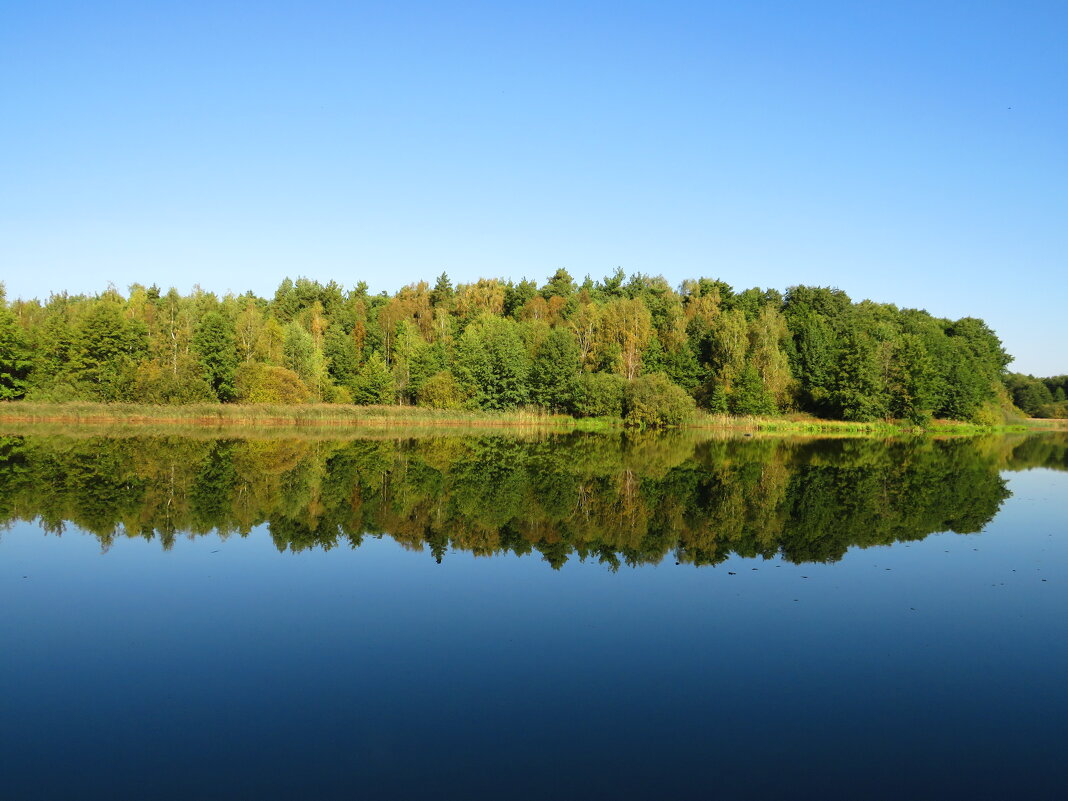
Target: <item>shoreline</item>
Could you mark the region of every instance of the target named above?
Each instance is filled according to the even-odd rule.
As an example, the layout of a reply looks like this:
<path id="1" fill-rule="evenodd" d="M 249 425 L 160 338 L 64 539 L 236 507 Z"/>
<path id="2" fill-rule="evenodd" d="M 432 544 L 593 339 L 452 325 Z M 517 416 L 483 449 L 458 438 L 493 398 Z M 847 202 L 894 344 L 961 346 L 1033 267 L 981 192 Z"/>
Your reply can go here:
<path id="1" fill-rule="evenodd" d="M 547 433 L 623 431 L 626 427 L 619 418 L 579 418 L 533 410 L 502 412 L 443 410 L 406 406 L 361 406 L 318 404 L 285 406 L 252 404 L 199 404 L 184 406 L 156 406 L 122 403 L 43 403 L 11 401 L 0 403 L 0 424 L 49 428 L 58 425 L 92 428 L 138 428 L 150 426 L 202 429 L 323 429 L 336 432 L 340 429 L 376 430 L 397 433 L 404 429 L 522 430 Z M 974 435 L 994 433 L 1035 433 L 1068 430 L 1068 420 L 1029 419 L 1013 424 L 987 426 L 955 421 L 935 420 L 927 429 L 896 421 L 854 422 L 793 415 L 778 417 L 737 417 L 702 414 L 676 431 L 722 431 L 727 433 L 777 435 L 927 436 L 934 435 Z"/>

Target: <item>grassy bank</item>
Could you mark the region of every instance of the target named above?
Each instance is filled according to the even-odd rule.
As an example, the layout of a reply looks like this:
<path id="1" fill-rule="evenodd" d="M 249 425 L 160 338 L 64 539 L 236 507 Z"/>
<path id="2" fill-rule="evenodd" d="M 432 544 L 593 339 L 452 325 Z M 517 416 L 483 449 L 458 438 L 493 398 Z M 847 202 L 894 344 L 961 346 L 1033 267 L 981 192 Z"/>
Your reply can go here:
<path id="1" fill-rule="evenodd" d="M 436 429 L 562 431 L 608 431 L 622 427 L 622 420 L 607 418 L 580 419 L 533 409 L 502 412 L 439 410 L 408 406 L 358 406 L 327 404 L 287 405 L 199 404 L 176 406 L 74 402 L 68 403 L 0 402 L 0 422 L 6 424 L 93 427 L 159 426 L 190 429 L 293 428 L 335 431 L 346 428 L 397 433 L 407 429 Z M 802 415 L 775 417 L 737 417 L 700 413 L 688 427 L 693 429 L 791 435 L 837 434 L 867 436 L 895 436 L 928 433 L 964 435 L 995 432 L 1010 433 L 1068 429 L 1066 420 L 1032 420 L 1005 426 L 981 426 L 953 421 L 936 421 L 928 430 L 902 423 L 881 421 L 864 423 L 821 419 Z"/>
<path id="2" fill-rule="evenodd" d="M 928 427 L 920 427 L 906 422 L 894 421 L 859 422 L 823 419 L 806 415 L 794 414 L 775 417 L 737 417 L 726 415 L 701 415 L 692 423 L 695 428 L 729 429 L 772 434 L 805 435 L 842 434 L 876 436 L 892 436 L 933 434 L 941 436 L 999 433 L 1025 433 L 1040 429 L 1058 430 L 1056 426 L 1040 425 L 1049 421 L 1027 421 L 995 426 L 987 426 L 952 420 L 936 420 Z"/>
<path id="3" fill-rule="evenodd" d="M 517 429 L 560 431 L 579 430 L 600 430 L 611 426 L 610 420 L 580 420 L 564 415 L 551 414 L 535 409 L 500 412 L 442 410 L 405 406 L 360 406 L 325 404 L 290 405 L 246 404 L 200 404 L 169 406 L 118 403 L 110 404 L 82 402 L 46 403 L 17 401 L 0 403 L 0 422 L 11 424 L 90 426 L 140 426 L 145 425 L 190 428 L 278 428 L 329 429 L 350 428 L 399 431 L 414 428 Z"/>

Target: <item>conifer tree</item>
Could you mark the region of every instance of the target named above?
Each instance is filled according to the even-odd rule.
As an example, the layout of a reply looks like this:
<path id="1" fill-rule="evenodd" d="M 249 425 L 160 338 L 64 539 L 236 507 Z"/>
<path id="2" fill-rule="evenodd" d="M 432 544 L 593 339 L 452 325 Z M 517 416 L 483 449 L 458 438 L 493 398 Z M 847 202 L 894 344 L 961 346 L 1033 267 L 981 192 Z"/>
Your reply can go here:
<path id="1" fill-rule="evenodd" d="M 13 400 L 23 397 L 28 387 L 28 378 L 33 365 L 31 352 L 13 314 L 3 304 L 3 298 L 0 294 L 0 400 Z"/>

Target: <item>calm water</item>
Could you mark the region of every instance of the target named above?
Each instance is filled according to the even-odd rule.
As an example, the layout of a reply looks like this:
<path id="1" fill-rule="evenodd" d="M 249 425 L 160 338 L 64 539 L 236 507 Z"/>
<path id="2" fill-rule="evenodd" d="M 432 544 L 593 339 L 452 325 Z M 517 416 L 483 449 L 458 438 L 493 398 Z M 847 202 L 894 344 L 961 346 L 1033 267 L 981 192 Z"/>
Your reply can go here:
<path id="1" fill-rule="evenodd" d="M 1068 437 L 1048 436 L 910 443 L 590 437 L 327 441 L 21 437 L 0 438 L 0 724 L 0 798 L 168 798 L 1063 798 L 1068 725 Z"/>

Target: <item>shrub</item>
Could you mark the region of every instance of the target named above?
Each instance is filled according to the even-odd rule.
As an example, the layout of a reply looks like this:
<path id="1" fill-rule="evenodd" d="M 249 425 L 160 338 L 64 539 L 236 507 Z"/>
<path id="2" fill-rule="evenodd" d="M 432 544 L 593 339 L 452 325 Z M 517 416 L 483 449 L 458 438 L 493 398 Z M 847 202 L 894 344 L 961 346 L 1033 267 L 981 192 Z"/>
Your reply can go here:
<path id="1" fill-rule="evenodd" d="M 626 424 L 641 427 L 654 427 L 677 426 L 686 422 L 692 417 L 695 407 L 695 400 L 680 387 L 674 384 L 662 372 L 639 377 L 627 384 L 623 396 L 623 416 Z"/>
<path id="2" fill-rule="evenodd" d="M 925 429 L 930 428 L 933 419 L 930 411 L 921 409 L 913 409 L 903 418 L 912 425 Z"/>
<path id="3" fill-rule="evenodd" d="M 333 385 L 327 385 L 324 401 L 332 404 L 351 405 L 353 402 L 352 395 L 349 389 L 343 386 Z"/>
<path id="4" fill-rule="evenodd" d="M 437 409 L 453 409 L 461 406 L 463 399 L 463 394 L 459 384 L 448 370 L 438 372 L 426 380 L 420 387 L 417 394 L 418 405 Z"/>
<path id="5" fill-rule="evenodd" d="M 176 372 L 161 364 L 156 360 L 149 360 L 137 366 L 130 391 L 130 400 L 140 403 L 163 404 L 183 404 L 212 401 L 216 400 L 216 394 L 205 379 L 187 369 Z"/>
<path id="6" fill-rule="evenodd" d="M 1003 425 L 1006 421 L 1006 417 L 1005 410 L 997 400 L 991 400 L 979 404 L 969 417 L 969 421 L 979 425 L 990 426 Z M 1012 403 L 1007 398 L 1005 403 Z"/>
<path id="7" fill-rule="evenodd" d="M 235 376 L 236 399 L 240 402 L 251 403 L 269 403 L 282 404 L 305 403 L 309 397 L 309 390 L 294 372 L 285 368 L 251 362 L 240 365 L 237 370 Z"/>
<path id="8" fill-rule="evenodd" d="M 25 396 L 26 401 L 49 403 L 63 403 L 81 401 L 92 396 L 87 389 L 79 386 L 67 378 L 60 377 L 50 380 L 42 386 L 33 387 Z"/>
<path id="9" fill-rule="evenodd" d="M 583 373 L 576 378 L 573 385 L 571 401 L 571 412 L 578 417 L 621 417 L 623 413 L 623 400 L 625 381 L 622 376 L 608 373 Z"/>
<path id="10" fill-rule="evenodd" d="M 1043 405 L 1034 415 L 1039 418 L 1052 419 L 1059 419 L 1068 418 L 1068 402 L 1061 402 Z"/>

